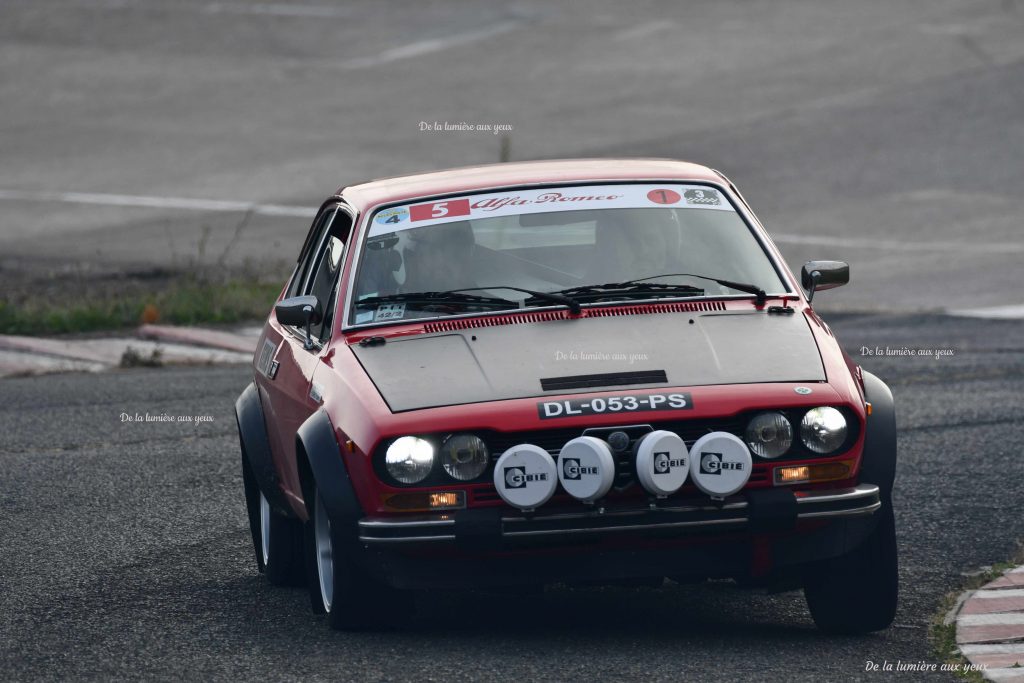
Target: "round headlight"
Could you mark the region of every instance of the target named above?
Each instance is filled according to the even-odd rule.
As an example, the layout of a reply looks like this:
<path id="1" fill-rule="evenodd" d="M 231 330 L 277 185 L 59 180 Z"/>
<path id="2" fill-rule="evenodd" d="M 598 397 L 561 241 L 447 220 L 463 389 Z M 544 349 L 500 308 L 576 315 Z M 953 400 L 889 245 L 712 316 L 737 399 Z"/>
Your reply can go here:
<path id="1" fill-rule="evenodd" d="M 424 439 L 412 436 L 403 436 L 392 443 L 387 449 L 385 463 L 388 473 L 398 481 L 407 484 L 415 484 L 426 478 L 432 469 L 434 456 L 434 448 L 432 444 Z"/>
<path id="2" fill-rule="evenodd" d="M 446 472 L 453 478 L 460 481 L 469 481 L 477 478 L 486 471 L 489 459 L 489 452 L 484 442 L 477 436 L 470 434 L 457 434 L 449 437 L 445 440 L 441 448 L 441 462 Z"/>
<path id="3" fill-rule="evenodd" d="M 818 407 L 810 410 L 806 413 L 801 423 L 800 433 L 802 441 L 808 449 L 817 453 L 829 453 L 839 448 L 846 439 L 847 429 L 846 419 L 840 411 L 831 407 Z"/>
<path id="4" fill-rule="evenodd" d="M 793 430 L 790 422 L 783 414 L 776 412 L 766 412 L 756 415 L 748 424 L 745 435 L 747 445 L 754 454 L 766 458 L 776 458 L 784 454 L 791 447 L 793 436 Z"/>

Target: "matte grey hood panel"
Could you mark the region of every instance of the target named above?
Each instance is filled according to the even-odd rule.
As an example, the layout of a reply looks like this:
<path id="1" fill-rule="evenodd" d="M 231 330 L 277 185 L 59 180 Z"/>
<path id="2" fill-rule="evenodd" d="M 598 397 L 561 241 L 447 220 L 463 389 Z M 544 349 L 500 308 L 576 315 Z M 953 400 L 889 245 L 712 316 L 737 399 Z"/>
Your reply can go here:
<path id="1" fill-rule="evenodd" d="M 812 333 L 802 315 L 780 316 L 755 311 L 694 314 L 647 314 L 506 325 L 391 339 L 382 345 L 350 347 L 393 412 L 488 401 L 589 392 L 767 382 L 813 382 L 826 380 L 821 358 Z M 544 393 L 540 380 L 544 378 L 637 371 L 664 370 L 669 382 L 662 384 L 621 385 Z"/>

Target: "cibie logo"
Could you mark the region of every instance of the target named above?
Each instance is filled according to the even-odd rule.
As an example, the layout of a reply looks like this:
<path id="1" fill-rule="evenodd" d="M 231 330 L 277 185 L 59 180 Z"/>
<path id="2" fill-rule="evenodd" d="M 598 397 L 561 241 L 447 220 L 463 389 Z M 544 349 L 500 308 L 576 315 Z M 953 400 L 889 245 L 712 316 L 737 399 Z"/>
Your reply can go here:
<path id="1" fill-rule="evenodd" d="M 598 467 L 587 467 L 581 466 L 579 458 L 564 458 L 562 462 L 563 472 L 565 479 L 572 480 L 580 480 L 582 475 L 598 475 Z"/>
<path id="2" fill-rule="evenodd" d="M 686 463 L 684 459 L 671 459 L 669 452 L 655 452 L 652 461 L 654 474 L 665 474 L 669 473 L 673 467 L 685 467 Z"/>
<path id="3" fill-rule="evenodd" d="M 720 205 L 721 202 L 716 191 L 709 189 L 704 190 L 700 189 L 693 189 L 685 191 L 684 195 L 688 204 Z"/>
<path id="4" fill-rule="evenodd" d="M 708 452 L 701 453 L 700 468 L 700 472 L 704 474 L 719 475 L 724 471 L 742 471 L 743 467 L 743 463 L 722 461 L 722 453 Z"/>
<path id="5" fill-rule="evenodd" d="M 524 466 L 504 467 L 504 476 L 506 488 L 513 489 L 525 488 L 529 482 L 538 481 L 547 481 L 547 473 L 527 474 Z"/>

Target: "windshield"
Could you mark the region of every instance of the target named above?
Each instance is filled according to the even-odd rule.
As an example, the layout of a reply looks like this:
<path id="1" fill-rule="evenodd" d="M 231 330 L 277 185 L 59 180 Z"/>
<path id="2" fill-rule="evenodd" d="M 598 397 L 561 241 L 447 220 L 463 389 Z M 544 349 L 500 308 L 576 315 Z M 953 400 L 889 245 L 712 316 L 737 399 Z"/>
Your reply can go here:
<path id="1" fill-rule="evenodd" d="M 389 208 L 374 213 L 362 249 L 350 309 L 350 324 L 357 324 L 551 305 L 552 301 L 529 294 L 560 292 L 574 288 L 664 276 L 652 281 L 662 285 L 682 285 L 662 291 L 638 287 L 616 298 L 648 299 L 661 297 L 739 295 L 744 293 L 705 278 L 747 283 L 772 294 L 787 291 L 766 253 L 731 203 L 719 190 L 707 186 L 672 184 L 631 184 L 556 188 L 499 192 Z M 705 279 L 690 277 L 679 273 L 703 275 Z"/>

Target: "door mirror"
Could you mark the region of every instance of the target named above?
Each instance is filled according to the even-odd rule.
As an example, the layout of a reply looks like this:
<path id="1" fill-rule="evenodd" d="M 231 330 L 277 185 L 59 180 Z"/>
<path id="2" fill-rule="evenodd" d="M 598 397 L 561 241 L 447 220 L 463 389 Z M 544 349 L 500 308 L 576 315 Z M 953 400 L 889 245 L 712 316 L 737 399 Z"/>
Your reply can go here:
<path id="1" fill-rule="evenodd" d="M 287 298 L 277 303 L 274 308 L 276 316 L 279 322 L 284 325 L 303 327 L 306 333 L 306 340 L 304 346 L 307 350 L 312 349 L 311 326 L 318 323 L 322 320 L 322 307 L 316 296 L 306 295 Z"/>
<path id="2" fill-rule="evenodd" d="M 801 275 L 802 284 L 808 293 L 807 298 L 810 303 L 816 291 L 830 289 L 849 283 L 849 267 L 846 262 L 838 261 L 809 261 L 802 266 Z"/>

